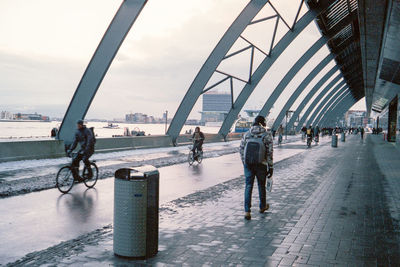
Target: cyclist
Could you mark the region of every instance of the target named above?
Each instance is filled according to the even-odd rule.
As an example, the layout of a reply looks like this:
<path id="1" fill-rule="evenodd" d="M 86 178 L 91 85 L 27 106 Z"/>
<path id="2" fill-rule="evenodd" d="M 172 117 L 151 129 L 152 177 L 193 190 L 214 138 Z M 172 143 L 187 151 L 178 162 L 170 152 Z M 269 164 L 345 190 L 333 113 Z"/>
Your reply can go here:
<path id="1" fill-rule="evenodd" d="M 200 127 L 196 127 L 194 132 L 192 136 L 193 142 L 194 140 L 192 151 L 193 151 L 193 155 L 195 155 L 194 159 L 196 160 L 197 159 L 197 155 L 196 151 L 197 149 L 197 152 L 202 152 L 202 145 L 204 141 L 205 138 L 203 133 L 200 131 Z"/>
<path id="2" fill-rule="evenodd" d="M 307 129 L 306 131 L 307 141 L 307 145 L 311 144 L 312 138 L 313 140 L 313 134 L 314 132 L 311 124 Z"/>
<path id="3" fill-rule="evenodd" d="M 85 126 L 83 120 L 77 120 L 77 129 L 75 133 L 72 145 L 69 148 L 67 152 L 68 155 L 71 155 L 72 151 L 76 148 L 77 144 L 79 143 L 81 147 L 76 157 L 73 159 L 72 163 L 73 169 L 72 167 L 72 172 L 75 178 L 79 181 L 81 181 L 78 173 L 80 160 L 83 161 L 88 170 L 88 178 L 91 178 L 93 175 L 92 169 L 90 167 L 90 163 L 89 159 L 94 153 L 94 137 L 92 131 Z"/>
<path id="4" fill-rule="evenodd" d="M 304 141 L 306 136 L 306 133 L 307 129 L 305 125 L 301 128 L 302 136 L 302 141 Z"/>

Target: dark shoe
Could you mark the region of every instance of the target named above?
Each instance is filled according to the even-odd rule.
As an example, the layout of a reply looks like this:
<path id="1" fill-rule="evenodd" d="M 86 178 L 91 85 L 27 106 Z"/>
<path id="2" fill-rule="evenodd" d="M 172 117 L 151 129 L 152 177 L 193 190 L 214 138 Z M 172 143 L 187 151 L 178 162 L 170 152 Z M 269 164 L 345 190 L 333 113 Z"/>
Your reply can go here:
<path id="1" fill-rule="evenodd" d="M 269 209 L 269 204 L 267 203 L 265 208 L 260 209 L 259 212 L 259 213 L 263 213 Z"/>
<path id="2" fill-rule="evenodd" d="M 79 183 L 84 181 L 85 179 L 79 176 L 78 176 L 74 178 L 76 179 L 75 180 Z"/>
<path id="3" fill-rule="evenodd" d="M 251 215 L 250 212 L 245 212 L 245 216 L 243 217 L 247 220 L 250 220 L 251 219 Z"/>

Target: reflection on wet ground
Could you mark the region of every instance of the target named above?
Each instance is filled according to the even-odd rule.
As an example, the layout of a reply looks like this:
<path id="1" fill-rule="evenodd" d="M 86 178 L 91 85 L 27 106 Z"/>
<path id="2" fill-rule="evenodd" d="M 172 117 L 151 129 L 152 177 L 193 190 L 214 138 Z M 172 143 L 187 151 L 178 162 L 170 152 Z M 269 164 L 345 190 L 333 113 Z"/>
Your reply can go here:
<path id="1" fill-rule="evenodd" d="M 98 229 L 111 223 L 113 219 L 113 195 L 114 179 L 98 180 L 95 189 L 88 189 L 82 184 L 75 185 L 70 194 L 61 195 L 57 189 L 48 190 L 9 198 L 1 199 L 0 212 L 2 216 L 0 220 L 0 232 L 2 236 L 0 240 L 0 264 L 15 260 L 32 251 L 45 249 L 62 241 L 69 240 L 88 232 Z M 186 163 L 160 168 L 160 204 L 170 201 L 241 176 L 243 169 L 238 153 L 215 158 L 205 159 L 202 164 L 190 166 Z M 304 149 L 294 150 L 277 149 L 274 154 L 275 163 L 305 151 Z"/>

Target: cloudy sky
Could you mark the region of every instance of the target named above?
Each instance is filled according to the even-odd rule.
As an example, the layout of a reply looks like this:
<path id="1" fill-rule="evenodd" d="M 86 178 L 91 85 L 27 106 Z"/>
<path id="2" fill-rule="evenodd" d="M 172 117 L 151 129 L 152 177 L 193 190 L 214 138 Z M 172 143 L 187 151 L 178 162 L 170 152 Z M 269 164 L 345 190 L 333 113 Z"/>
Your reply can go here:
<path id="1" fill-rule="evenodd" d="M 141 112 L 160 117 L 165 110 L 173 114 L 200 68 L 225 31 L 249 1 L 243 0 L 149 0 L 120 49 L 100 87 L 86 118 L 122 118 L 128 112 Z M 106 29 L 122 1 L 98 0 L 37 0 L 33 1 L 21 0 L 0 0 L 0 110 L 8 110 L 14 112 L 36 112 L 57 117 L 63 116 L 82 75 Z M 300 37 L 295 40 L 265 76 L 244 108 L 259 109 L 264 103 L 286 72 L 320 35 L 313 22 Z M 307 74 L 329 51 L 324 46 L 302 69 L 291 82 L 274 107 L 271 116 L 275 116 L 292 92 Z M 274 25 L 271 20 L 247 28 L 244 35 L 267 52 Z M 244 53 L 239 56 L 223 62 L 219 69 L 244 78 L 248 75 L 249 54 Z M 300 0 L 274 0 L 273 2 L 286 20 L 292 23 Z M 189 117 L 198 118 L 202 103 L 200 98 Z M 238 95 L 244 84 L 235 81 L 234 97 Z M 333 64 L 331 63 L 309 86 L 308 91 Z M 266 8 L 257 16 L 261 18 L 272 14 L 270 8 Z M 288 30 L 280 22 L 278 39 Z M 222 84 L 217 90 L 228 91 L 228 84 Z M 354 108 L 365 109 L 364 99 Z M 237 42 L 231 50 L 243 47 L 243 43 Z M 256 64 L 262 61 L 262 56 L 256 54 Z M 218 79 L 217 75 L 211 79 L 210 83 Z M 305 92 L 294 105 L 298 105 Z M 303 7 L 302 14 L 307 10 Z"/>

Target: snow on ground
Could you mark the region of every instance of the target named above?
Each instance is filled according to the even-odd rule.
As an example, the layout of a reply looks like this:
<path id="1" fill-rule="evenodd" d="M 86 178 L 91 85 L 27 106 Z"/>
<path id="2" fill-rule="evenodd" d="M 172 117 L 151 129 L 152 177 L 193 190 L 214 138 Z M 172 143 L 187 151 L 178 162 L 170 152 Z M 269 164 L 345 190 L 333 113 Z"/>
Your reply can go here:
<path id="1" fill-rule="evenodd" d="M 117 159 L 126 157 L 137 156 L 162 153 L 181 152 L 185 150 L 188 150 L 188 146 L 179 146 L 177 147 L 164 147 L 160 148 L 140 149 L 122 151 L 118 152 L 100 153 L 96 153 L 90 158 L 93 160 L 104 160 Z M 28 160 L 6 162 L 0 163 L 0 172 L 10 171 L 24 169 L 28 168 L 43 167 L 64 164 L 68 164 L 70 161 L 70 159 L 66 157 L 62 158 L 50 159 Z M 216 143 L 207 143 L 202 146 L 206 149 L 209 148 L 213 150 L 218 147 L 239 146 L 241 140 L 236 140 L 223 143 L 220 142 Z"/>

